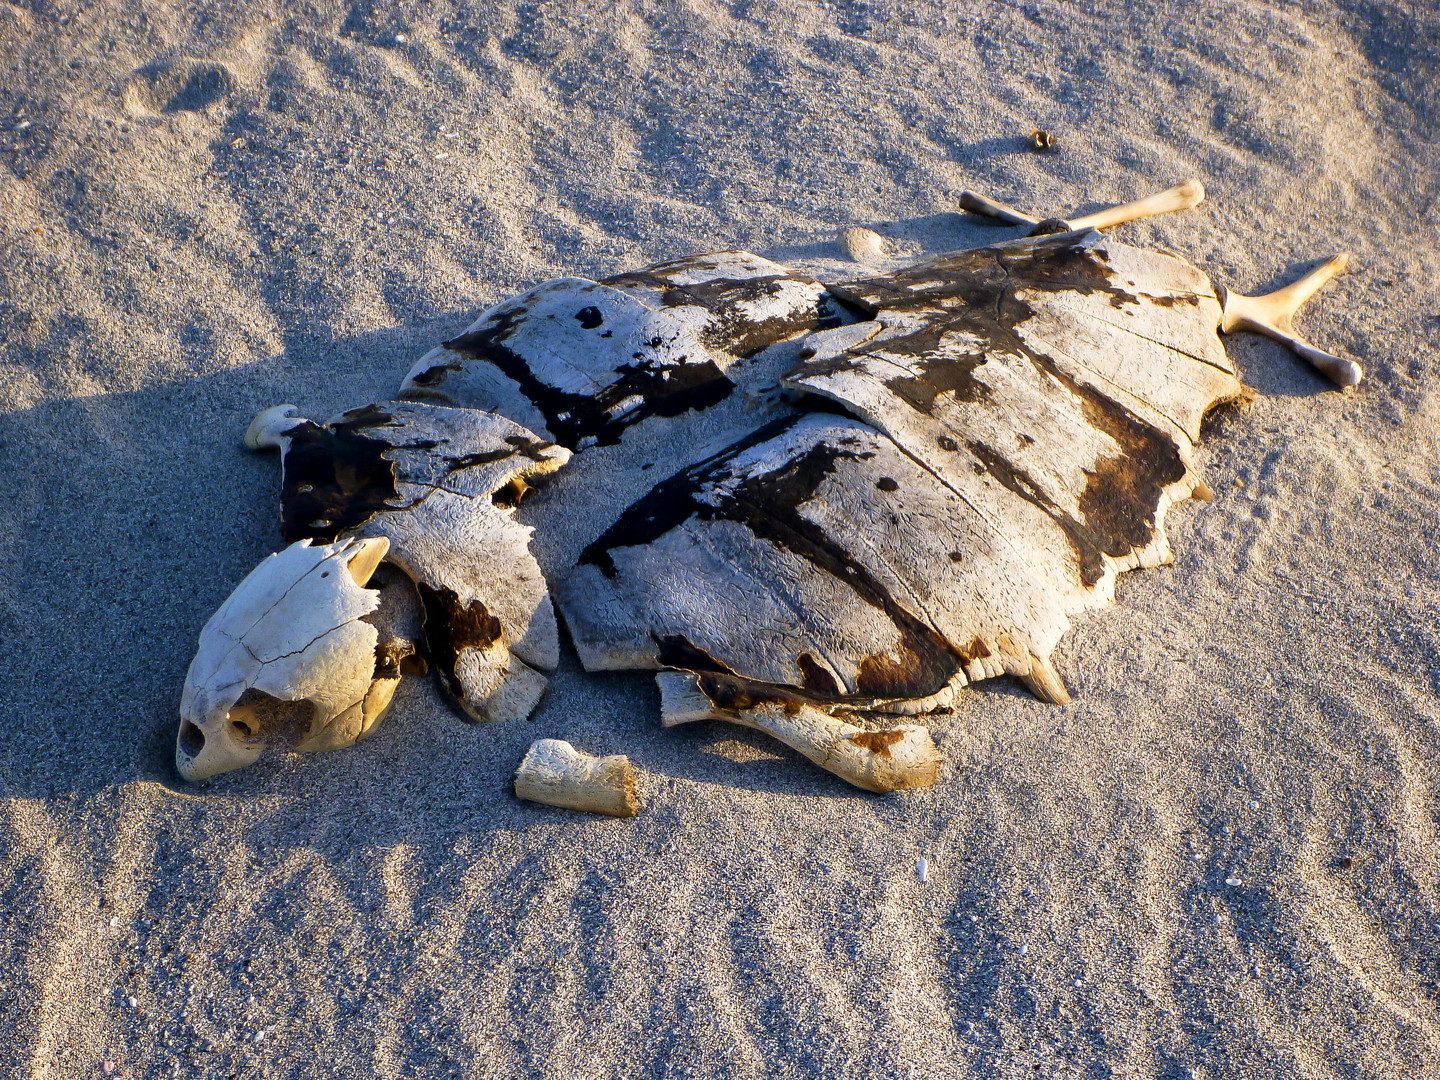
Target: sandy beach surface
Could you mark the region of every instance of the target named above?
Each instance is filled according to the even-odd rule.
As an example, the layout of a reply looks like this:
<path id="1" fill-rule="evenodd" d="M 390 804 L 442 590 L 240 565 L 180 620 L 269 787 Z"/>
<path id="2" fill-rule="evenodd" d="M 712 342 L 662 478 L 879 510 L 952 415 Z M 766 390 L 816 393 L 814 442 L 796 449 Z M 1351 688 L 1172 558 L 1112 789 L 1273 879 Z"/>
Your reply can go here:
<path id="1" fill-rule="evenodd" d="M 678 0 L 397 4 L 21 0 L 0 3 L 0 1071 L 18 1076 L 368 1077 L 1397 1077 L 1440 1076 L 1440 288 L 1440 13 L 1428 2 Z M 492 302 L 557 274 L 602 275 L 701 250 L 736 246 L 832 275 L 855 272 L 833 238 L 843 225 L 874 228 L 901 260 L 1018 234 L 957 213 L 965 187 L 1050 215 L 1128 200 L 1195 176 L 1210 194 L 1198 210 L 1120 228 L 1118 239 L 1169 246 L 1242 293 L 1278 287 L 1338 249 L 1354 262 L 1300 319 L 1307 335 L 1367 368 L 1357 393 L 1337 394 L 1274 343 L 1239 335 L 1227 347 L 1261 400 L 1213 420 L 1199 458 L 1218 498 L 1171 513 L 1174 565 L 1122 578 L 1117 606 L 1076 624 L 1054 657 L 1076 700 L 1045 706 L 1007 679 L 984 684 L 930 721 L 947 761 L 934 789 L 879 798 L 853 789 L 763 736 L 716 723 L 661 731 L 650 678 L 585 676 L 571 655 L 528 723 L 465 724 L 428 679 L 409 679 L 379 734 L 340 754 L 269 757 L 253 768 L 192 788 L 173 771 L 178 698 L 201 625 L 259 558 L 278 547 L 275 459 L 245 453 L 239 438 L 256 409 L 291 401 L 315 418 L 391 395 L 412 361 Z M 632 822 L 597 819 L 517 802 L 508 785 L 526 746 L 542 736 L 629 758 L 645 772 L 646 811 Z M 1035 126 L 1057 135 L 1049 154 L 1025 148 Z"/>

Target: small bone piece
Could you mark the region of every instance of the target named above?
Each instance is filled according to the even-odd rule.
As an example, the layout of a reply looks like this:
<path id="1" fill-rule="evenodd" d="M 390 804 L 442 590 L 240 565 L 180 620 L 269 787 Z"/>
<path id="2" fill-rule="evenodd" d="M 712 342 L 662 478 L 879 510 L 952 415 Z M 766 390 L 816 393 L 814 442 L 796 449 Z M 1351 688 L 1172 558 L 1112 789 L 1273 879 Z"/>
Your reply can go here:
<path id="1" fill-rule="evenodd" d="M 872 265 L 886 258 L 886 253 L 883 238 L 871 230 L 859 227 L 849 227 L 842 230 L 839 236 L 840 241 L 850 258 L 859 263 Z"/>
<path id="2" fill-rule="evenodd" d="M 933 786 L 938 778 L 940 755 L 927 729 L 918 725 L 902 725 L 875 732 L 846 723 L 811 706 L 792 701 L 762 703 L 754 707 L 733 711 L 716 707 L 700 687 L 696 675 L 688 672 L 663 672 L 656 675 L 661 694 L 662 725 L 667 727 L 707 719 L 719 719 L 765 732 L 851 784 L 878 793 Z"/>
<path id="3" fill-rule="evenodd" d="M 1227 333 L 1241 330 L 1263 334 L 1283 344 L 1342 388 L 1352 387 L 1363 379 L 1363 369 L 1353 361 L 1320 350 L 1295 331 L 1292 320 L 1298 309 L 1326 283 L 1346 268 L 1350 256 L 1341 252 L 1290 285 L 1271 293 L 1252 297 L 1222 289 L 1223 313 L 1221 331 Z"/>
<path id="4" fill-rule="evenodd" d="M 568 742 L 555 739 L 541 739 L 532 744 L 515 775 L 515 793 L 519 798 L 562 808 L 596 813 L 616 817 L 633 817 L 640 808 L 635 773 L 626 756 L 616 755 L 599 758 L 578 751 Z"/>

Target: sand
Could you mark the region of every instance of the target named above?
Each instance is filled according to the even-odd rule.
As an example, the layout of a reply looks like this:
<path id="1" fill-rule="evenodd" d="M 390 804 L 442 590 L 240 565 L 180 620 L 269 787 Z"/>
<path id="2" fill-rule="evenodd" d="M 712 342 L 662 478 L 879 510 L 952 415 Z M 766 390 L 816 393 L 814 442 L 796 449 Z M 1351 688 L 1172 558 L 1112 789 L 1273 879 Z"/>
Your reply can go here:
<path id="1" fill-rule="evenodd" d="M 1440 1075 L 1440 705 L 1440 298 L 1440 17 L 1429 3 L 898 3 L 699 0 L 475 4 L 56 3 L 0 3 L 0 992 L 0 1074 L 22 1076 L 266 1077 L 1412 1077 Z M 1354 265 L 1301 319 L 1307 334 L 1366 366 L 1358 393 L 1337 394 L 1271 342 L 1236 336 L 1228 347 L 1261 401 L 1212 422 L 1200 457 L 1218 499 L 1171 513 L 1175 565 L 1122 578 L 1118 606 L 1077 624 L 1055 654 L 1075 703 L 1047 707 L 1005 679 L 980 687 L 932 723 L 948 761 L 934 790 L 879 798 L 856 791 L 761 736 L 712 723 L 662 732 L 648 678 L 585 676 L 569 658 L 533 720 L 495 727 L 462 723 L 428 680 L 409 679 L 379 735 L 341 754 L 283 756 L 194 789 L 173 772 L 177 698 L 200 626 L 243 575 L 277 544 L 276 463 L 239 445 L 254 410 L 290 401 L 317 417 L 390 394 L 412 361 L 493 301 L 562 272 L 594 276 L 726 245 L 815 266 L 844 262 L 836 230 L 862 224 L 907 258 L 1013 235 L 955 212 L 966 186 L 1048 215 L 1130 199 L 1193 176 L 1210 191 L 1201 209 L 1120 229 L 1120 239 L 1171 246 L 1240 292 L 1276 287 L 1339 248 Z M 515 801 L 508 780 L 529 742 L 545 736 L 629 758 L 647 774 L 647 810 L 633 821 L 592 819 Z M 1024 148 L 1035 125 L 1057 134 L 1050 154 Z"/>

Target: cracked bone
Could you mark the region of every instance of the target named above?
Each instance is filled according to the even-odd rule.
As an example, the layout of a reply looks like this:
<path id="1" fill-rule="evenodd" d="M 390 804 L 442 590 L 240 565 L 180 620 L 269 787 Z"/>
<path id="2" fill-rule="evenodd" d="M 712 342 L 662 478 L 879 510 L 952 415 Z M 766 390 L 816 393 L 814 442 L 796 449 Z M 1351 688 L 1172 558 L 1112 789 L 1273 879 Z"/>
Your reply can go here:
<path id="1" fill-rule="evenodd" d="M 661 693 L 662 727 L 704 720 L 722 720 L 769 734 L 820 766 L 859 788 L 879 793 L 934 786 L 938 776 L 941 757 L 927 728 L 917 725 L 900 725 L 876 732 L 847 723 L 799 700 L 762 701 L 749 707 L 733 709 L 718 707 L 704 689 L 701 678 L 690 672 L 660 672 L 655 677 Z"/>
<path id="2" fill-rule="evenodd" d="M 633 817 L 640 808 L 635 772 L 625 755 L 597 757 L 578 751 L 568 742 L 556 739 L 541 739 L 532 744 L 517 770 L 514 781 L 515 793 L 519 798 L 561 808 L 595 813 L 615 817 Z"/>
<path id="3" fill-rule="evenodd" d="M 545 690 L 545 672 L 558 663 L 558 637 L 546 583 L 528 548 L 531 530 L 513 521 L 513 506 L 534 481 L 560 468 L 571 455 L 505 418 L 476 410 L 397 400 L 351 410 L 320 426 L 298 415 L 294 406 L 279 405 L 258 413 L 246 434 L 246 445 L 254 449 L 279 449 L 282 454 L 282 533 L 289 539 L 354 533 L 389 540 L 388 560 L 412 578 L 424 608 L 424 631 L 431 659 L 446 687 L 468 715 L 477 720 L 501 721 L 528 717 Z"/>
<path id="4" fill-rule="evenodd" d="M 1354 387 L 1363 379 L 1363 369 L 1353 361 L 1320 350 L 1294 330 L 1292 321 L 1299 308 L 1324 285 L 1347 267 L 1349 258 L 1348 253 L 1339 253 L 1288 286 L 1270 293 L 1257 296 L 1247 296 L 1222 289 L 1223 314 L 1221 332 L 1248 331 L 1267 336 L 1283 344 L 1342 388 Z"/>
<path id="5" fill-rule="evenodd" d="M 394 686 L 383 686 L 388 673 L 376 680 L 379 630 L 365 619 L 381 607 L 381 592 L 364 588 L 390 546 L 385 539 L 347 539 L 319 546 L 303 540 L 263 560 L 240 584 L 204 626 L 182 693 L 176 763 L 183 778 L 195 781 L 253 764 L 266 747 L 254 705 L 241 700 L 250 690 L 282 702 L 307 703 L 311 709 L 308 728 L 296 750 L 334 749 L 349 745 L 375 726 L 389 702 Z"/>

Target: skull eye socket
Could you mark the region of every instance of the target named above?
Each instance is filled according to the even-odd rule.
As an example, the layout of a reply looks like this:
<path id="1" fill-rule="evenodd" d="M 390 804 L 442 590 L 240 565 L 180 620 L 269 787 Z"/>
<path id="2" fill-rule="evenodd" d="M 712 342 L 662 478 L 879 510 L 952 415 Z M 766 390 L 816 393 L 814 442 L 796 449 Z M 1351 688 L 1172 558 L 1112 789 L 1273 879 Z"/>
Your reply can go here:
<path id="1" fill-rule="evenodd" d="M 187 720 L 182 722 L 179 738 L 179 746 L 183 753 L 190 757 L 197 757 L 203 749 L 205 744 L 205 736 L 198 726 L 197 726 Z"/>

